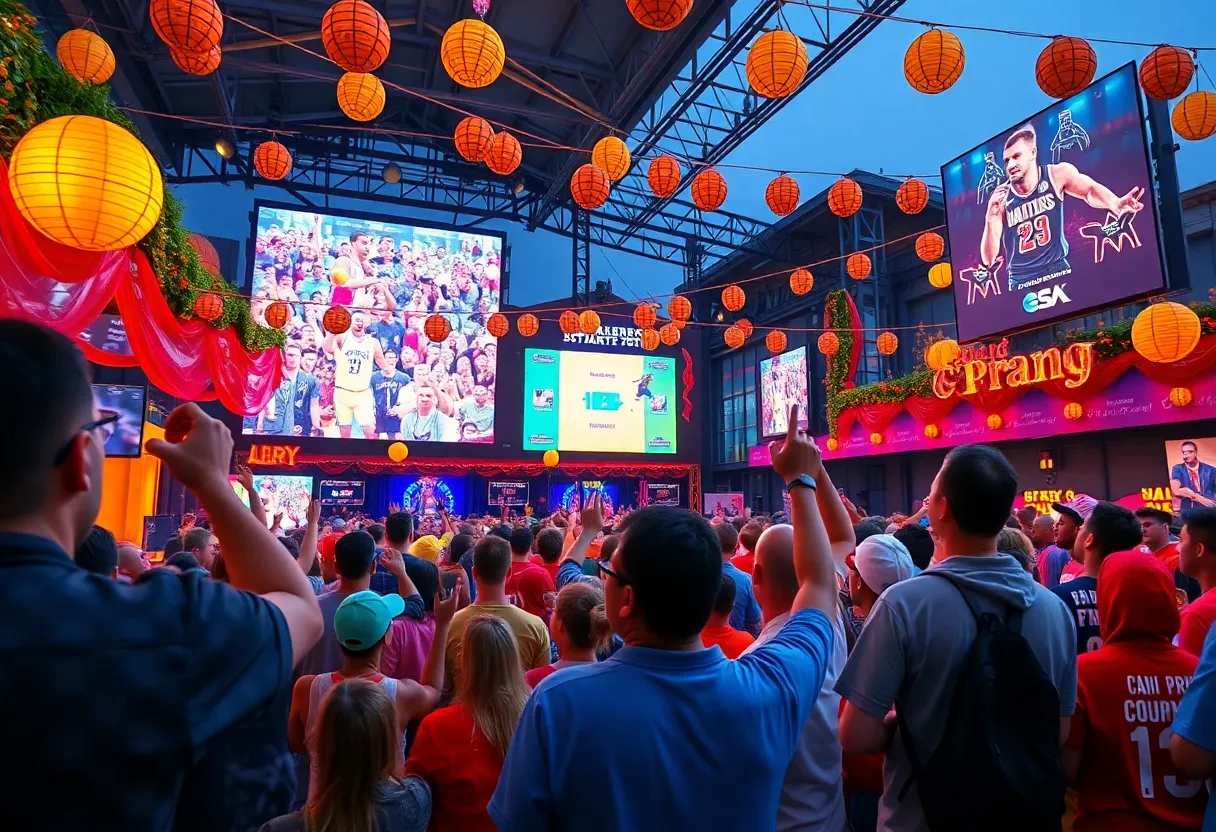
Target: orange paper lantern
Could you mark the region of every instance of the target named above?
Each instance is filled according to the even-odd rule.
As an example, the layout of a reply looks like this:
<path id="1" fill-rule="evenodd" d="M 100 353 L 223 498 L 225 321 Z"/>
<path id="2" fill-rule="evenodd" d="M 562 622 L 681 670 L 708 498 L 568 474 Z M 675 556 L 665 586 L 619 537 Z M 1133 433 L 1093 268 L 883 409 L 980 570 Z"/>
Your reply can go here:
<path id="1" fill-rule="evenodd" d="M 668 305 L 668 313 L 673 322 L 685 322 L 690 318 L 692 311 L 692 307 L 690 302 L 686 297 L 679 295 L 675 295 L 670 301 Z"/>
<path id="2" fill-rule="evenodd" d="M 193 309 L 195 316 L 202 320 L 213 322 L 223 314 L 223 302 L 220 296 L 212 293 L 203 293 L 196 297 L 193 304 Z"/>
<path id="3" fill-rule="evenodd" d="M 766 203 L 772 212 L 779 216 L 785 216 L 792 212 L 797 206 L 800 195 L 800 190 L 797 181 L 783 174 L 771 180 L 766 189 L 765 196 Z"/>
<path id="4" fill-rule="evenodd" d="M 150 0 L 149 17 L 158 36 L 173 50 L 197 53 L 207 52 L 219 46 L 223 30 L 223 17 L 215 0 Z"/>
<path id="5" fill-rule="evenodd" d="M 1139 73 L 1141 85 L 1148 97 L 1160 100 L 1170 100 L 1185 92 L 1194 74 L 1195 66 L 1192 56 L 1185 50 L 1175 46 L 1163 45 L 1154 49 L 1141 63 Z"/>
<path id="6" fill-rule="evenodd" d="M 944 252 L 944 239 L 935 232 L 925 232 L 918 237 L 915 243 L 915 250 L 919 258 L 926 262 L 933 262 L 939 259 Z"/>
<path id="7" fill-rule="evenodd" d="M 671 326 L 678 330 L 682 330 L 686 327 L 688 322 L 684 320 L 677 319 L 670 322 Z"/>
<path id="8" fill-rule="evenodd" d="M 889 356 L 895 353 L 898 347 L 898 338 L 893 332 L 883 332 L 878 335 L 876 341 L 876 347 L 879 353 L 884 356 Z"/>
<path id="9" fill-rule="evenodd" d="M 945 288 L 951 285 L 952 281 L 952 269 L 948 262 L 934 264 L 929 270 L 928 277 L 930 285 L 937 289 Z"/>
<path id="10" fill-rule="evenodd" d="M 558 321 L 561 331 L 565 334 L 572 334 L 579 331 L 579 315 L 571 310 L 566 310 L 561 313 Z"/>
<path id="11" fill-rule="evenodd" d="M 839 443 L 837 439 L 833 437 L 828 437 L 826 444 L 827 450 L 832 452 L 836 451 L 839 447 Z"/>
<path id="12" fill-rule="evenodd" d="M 505 59 L 505 48 L 497 32 L 489 25 L 478 19 L 457 20 L 445 33 L 440 48 L 441 60 L 450 77 L 459 85 L 470 88 L 479 88 L 487 86 L 497 79 L 503 70 Z"/>
<path id="13" fill-rule="evenodd" d="M 559 452 L 551 449 L 544 452 L 542 459 L 544 466 L 548 468 L 555 468 L 559 463 Z"/>
<path id="14" fill-rule="evenodd" d="M 522 336 L 527 337 L 532 337 L 538 332 L 539 326 L 539 319 L 534 315 L 530 313 L 523 313 L 517 320 L 517 329 Z"/>
<path id="15" fill-rule="evenodd" d="M 828 197 L 828 205 L 830 210 L 839 217 L 847 217 L 852 215 L 860 209 L 862 202 L 862 190 L 856 182 L 847 177 L 842 177 L 829 188 Z"/>
<path id="16" fill-rule="evenodd" d="M 56 55 L 63 68 L 73 77 L 82 83 L 101 84 L 109 80 L 115 70 L 115 57 L 110 47 L 97 33 L 84 29 L 73 29 L 68 31 L 59 39 L 56 49 Z"/>
<path id="17" fill-rule="evenodd" d="M 610 190 L 609 179 L 605 172 L 594 164 L 588 163 L 579 167 L 571 177 L 570 188 L 573 199 L 578 206 L 586 210 L 594 210 L 604 205 L 608 199 Z"/>
<path id="18" fill-rule="evenodd" d="M 685 19 L 693 4 L 693 0 L 626 0 L 626 5 L 630 13 L 638 23 L 646 28 L 656 31 L 667 31 L 674 28 Z"/>
<path id="19" fill-rule="evenodd" d="M 736 284 L 732 284 L 723 289 L 721 297 L 723 306 L 729 311 L 736 312 L 742 309 L 746 301 L 746 296 L 744 290 Z"/>
<path id="20" fill-rule="evenodd" d="M 952 339 L 942 339 L 933 343 L 926 349 L 925 358 L 928 368 L 933 371 L 939 371 L 954 364 L 960 358 L 961 350 L 956 340 Z"/>
<path id="21" fill-rule="evenodd" d="M 1083 415 L 1083 407 L 1080 403 L 1072 402 L 1066 405 L 1064 409 L 1064 414 L 1067 420 L 1079 420 Z"/>
<path id="22" fill-rule="evenodd" d="M 812 275 L 806 268 L 798 268 L 793 271 L 790 276 L 790 283 L 791 291 L 796 295 L 804 295 L 810 292 L 814 284 L 814 280 Z"/>
<path id="23" fill-rule="evenodd" d="M 681 336 L 680 331 L 677 327 L 670 323 L 663 326 L 658 332 L 659 337 L 662 343 L 667 346 L 673 346 L 679 342 Z"/>
<path id="24" fill-rule="evenodd" d="M 506 336 L 509 332 L 510 327 L 509 322 L 505 315 L 498 313 L 494 313 L 489 318 L 486 323 L 487 332 L 494 337 L 499 338 Z"/>
<path id="25" fill-rule="evenodd" d="M 425 319 L 423 332 L 432 343 L 440 343 L 446 339 L 451 332 L 451 326 L 448 320 L 445 316 L 438 314 L 432 314 Z"/>
<path id="26" fill-rule="evenodd" d="M 620 139 L 614 136 L 608 136 L 601 139 L 594 145 L 591 158 L 592 164 L 604 172 L 611 181 L 615 182 L 621 180 L 627 174 L 631 164 L 631 156 L 625 143 Z"/>
<path id="27" fill-rule="evenodd" d="M 509 175 L 517 169 L 522 160 L 522 149 L 517 139 L 511 134 L 505 132 L 495 133 L 489 144 L 485 157 L 486 165 L 495 173 L 501 175 Z"/>
<path id="28" fill-rule="evenodd" d="M 932 439 L 938 438 L 940 431 L 937 425 L 933 424 L 925 425 L 924 432 L 925 437 Z"/>
<path id="29" fill-rule="evenodd" d="M 1181 360 L 1191 353 L 1197 344 L 1202 333 L 1200 320 L 1194 311 L 1188 307 L 1173 301 L 1150 305 L 1135 317 L 1131 331 L 1132 345 L 1140 355 L 1153 363 L 1173 363 Z"/>
<path id="30" fill-rule="evenodd" d="M 960 77 L 965 65 L 965 55 L 961 42 L 953 33 L 934 28 L 917 37 L 909 47 L 904 57 L 904 72 L 906 80 L 917 91 L 927 94 L 938 94 L 951 87 Z"/>
<path id="31" fill-rule="evenodd" d="M 910 177 L 898 187 L 896 194 L 896 202 L 901 211 L 910 215 L 919 214 L 927 205 L 929 201 L 929 193 L 928 186 L 921 180 L 915 177 Z"/>
<path id="32" fill-rule="evenodd" d="M 721 207 L 727 195 L 727 187 L 724 179 L 714 168 L 707 168 L 696 175 L 693 180 L 691 190 L 692 198 L 695 205 L 703 211 L 714 211 Z"/>
<path id="33" fill-rule="evenodd" d="M 808 64 L 808 55 L 800 38 L 790 32 L 778 29 L 766 32 L 757 39 L 749 51 L 746 59 L 745 70 L 751 89 L 764 98 L 784 98 L 796 91 L 804 79 Z"/>
<path id="34" fill-rule="evenodd" d="M 1194 141 L 1205 139 L 1216 133 L 1216 94 L 1206 90 L 1200 90 L 1191 93 L 1182 98 L 1174 108 L 1171 118 L 1173 129 L 1183 139 Z"/>
<path id="35" fill-rule="evenodd" d="M 1191 390 L 1185 387 L 1176 387 L 1171 389 L 1169 396 L 1169 400 L 1173 406 L 1181 408 L 1190 405 L 1194 399 Z"/>
<path id="36" fill-rule="evenodd" d="M 866 254 L 858 252 L 849 256 L 846 261 L 846 270 L 849 276 L 855 280 L 862 280 L 869 276 L 872 267 L 870 259 Z"/>
<path id="37" fill-rule="evenodd" d="M 766 346 L 770 353 L 775 355 L 785 351 L 787 344 L 787 338 L 784 332 L 773 330 L 768 333 L 765 339 Z"/>
<path id="38" fill-rule="evenodd" d="M 987 425 L 989 429 L 996 430 L 1000 429 L 1003 424 L 1003 418 L 998 414 L 992 414 L 987 417 Z"/>
<path id="39" fill-rule="evenodd" d="M 742 330 L 737 325 L 731 325 L 726 328 L 723 335 L 725 344 L 732 349 L 742 346 L 746 339 Z"/>
<path id="40" fill-rule="evenodd" d="M 255 169 L 262 177 L 272 180 L 280 180 L 287 176 L 292 167 L 292 156 L 286 147 L 277 141 L 266 141 L 258 145 L 253 154 L 253 161 Z"/>
<path id="41" fill-rule="evenodd" d="M 383 65 L 388 56 L 390 45 L 390 35 L 387 22 L 373 6 L 363 0 L 337 0 L 324 14 L 321 26 L 322 43 L 326 53 L 333 62 L 348 72 L 369 73 Z"/>
<path id="42" fill-rule="evenodd" d="M 742 332 L 745 338 L 749 338 L 754 330 L 752 323 L 747 318 L 740 318 L 734 323 Z"/>
<path id="43" fill-rule="evenodd" d="M 395 463 L 402 463 L 408 456 L 408 446 L 404 443 L 399 441 L 391 443 L 387 450 L 387 454 L 390 460 Z"/>
<path id="44" fill-rule="evenodd" d="M 652 329 L 643 330 L 641 339 L 643 348 L 651 352 L 658 347 L 660 342 L 660 336 L 658 332 Z"/>
<path id="45" fill-rule="evenodd" d="M 819 336 L 817 343 L 818 349 L 820 353 L 828 357 L 833 356 L 838 352 L 840 345 L 838 336 L 832 332 L 825 332 Z"/>
<path id="46" fill-rule="evenodd" d="M 653 329 L 657 321 L 657 315 L 653 307 L 649 304 L 645 303 L 641 303 L 636 306 L 632 316 L 635 324 L 640 330 L 649 330 Z"/>
<path id="47" fill-rule="evenodd" d="M 282 329 L 286 324 L 290 318 L 290 309 L 287 303 L 281 301 L 277 301 L 270 304 L 266 309 L 264 315 L 267 325 L 276 329 Z"/>
<path id="48" fill-rule="evenodd" d="M 326 332 L 337 335 L 345 333 L 350 329 L 351 321 L 351 315 L 346 309 L 340 306 L 332 306 L 326 310 L 322 318 L 322 325 Z"/>
<path id="49" fill-rule="evenodd" d="M 877 432 L 872 432 L 869 437 L 870 443 L 874 445 L 881 445 L 883 441 L 883 437 L 881 433 Z"/>
<path id="50" fill-rule="evenodd" d="M 195 251 L 203 268 L 214 276 L 218 276 L 220 271 L 220 259 L 217 251 L 207 238 L 197 233 L 190 233 L 187 242 Z"/>
<path id="51" fill-rule="evenodd" d="M 1091 45 L 1084 38 L 1056 36 L 1040 54 L 1036 62 L 1036 80 L 1040 88 L 1049 96 L 1059 99 L 1075 96 L 1092 82 L 1097 68 L 1097 57 Z"/>
<path id="52" fill-rule="evenodd" d="M 652 191 L 657 197 L 664 198 L 672 196 L 678 189 L 681 176 L 681 170 L 677 160 L 670 156 L 664 155 L 656 158 L 650 163 L 647 174 L 647 179 Z"/>
<path id="53" fill-rule="evenodd" d="M 485 159 L 494 133 L 492 126 L 487 120 L 474 116 L 468 116 L 460 121 L 457 125 L 454 132 L 454 141 L 457 152 L 466 160 L 473 162 L 480 162 Z"/>
<path id="54" fill-rule="evenodd" d="M 351 119 L 364 122 L 377 118 L 382 112 L 385 104 L 385 93 L 382 83 L 373 74 L 348 72 L 340 77 L 337 86 L 337 99 L 340 109 Z"/>
<path id="55" fill-rule="evenodd" d="M 204 52 L 196 53 L 173 49 L 170 50 L 170 56 L 176 66 L 185 73 L 198 76 L 204 76 L 209 74 L 220 66 L 222 55 L 221 50 L 218 46 Z"/>
<path id="56" fill-rule="evenodd" d="M 578 317 L 578 330 L 587 335 L 595 335 L 601 324 L 600 316 L 593 310 L 588 309 L 580 313 Z"/>

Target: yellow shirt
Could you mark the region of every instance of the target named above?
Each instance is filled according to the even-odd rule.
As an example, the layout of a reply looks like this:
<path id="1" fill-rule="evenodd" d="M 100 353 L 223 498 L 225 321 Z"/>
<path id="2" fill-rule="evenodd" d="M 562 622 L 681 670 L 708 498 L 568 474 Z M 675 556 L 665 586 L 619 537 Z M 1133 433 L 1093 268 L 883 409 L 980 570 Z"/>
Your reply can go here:
<path id="1" fill-rule="evenodd" d="M 551 664 L 549 631 L 542 619 L 512 605 L 483 605 L 473 604 L 457 612 L 453 618 L 447 638 L 445 662 L 448 676 L 452 681 L 452 689 L 456 690 L 461 672 L 461 654 L 464 631 L 469 619 L 476 615 L 489 615 L 505 621 L 516 636 L 524 671 Z"/>

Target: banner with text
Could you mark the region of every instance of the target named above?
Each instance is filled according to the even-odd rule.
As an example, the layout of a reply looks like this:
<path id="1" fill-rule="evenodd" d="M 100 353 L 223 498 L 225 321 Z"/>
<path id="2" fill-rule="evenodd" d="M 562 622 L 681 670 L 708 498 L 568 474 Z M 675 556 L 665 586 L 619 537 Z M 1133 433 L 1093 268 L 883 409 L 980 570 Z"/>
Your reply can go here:
<path id="1" fill-rule="evenodd" d="M 647 482 L 647 504 L 654 505 L 679 506 L 680 502 L 680 487 L 678 483 L 657 483 Z"/>
<path id="2" fill-rule="evenodd" d="M 488 504 L 494 506 L 522 506 L 527 504 L 529 500 L 529 483 L 525 481 L 490 480 L 488 484 Z"/>
<path id="3" fill-rule="evenodd" d="M 319 498 L 321 505 L 337 506 L 342 505 L 363 505 L 365 500 L 365 482 L 361 480 L 321 480 L 319 488 Z"/>

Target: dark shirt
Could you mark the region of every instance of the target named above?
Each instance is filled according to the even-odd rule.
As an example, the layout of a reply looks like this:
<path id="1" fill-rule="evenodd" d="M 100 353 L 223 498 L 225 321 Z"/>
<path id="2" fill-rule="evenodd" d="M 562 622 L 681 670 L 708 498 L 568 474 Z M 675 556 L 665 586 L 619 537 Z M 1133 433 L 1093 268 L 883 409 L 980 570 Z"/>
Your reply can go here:
<path id="1" fill-rule="evenodd" d="M 408 575 L 423 598 L 425 609 L 414 614 L 408 605 L 406 613 L 410 618 L 420 619 L 425 612 L 433 612 L 433 597 L 429 599 L 425 597 L 429 587 L 433 589 L 439 587 L 439 577 L 437 565 L 402 551 L 402 559 Z M 383 568 L 378 568 L 370 577 L 369 588 L 381 595 L 398 593 L 397 577 Z"/>
<path id="2" fill-rule="evenodd" d="M 1077 654 L 1080 655 L 1097 650 L 1102 644 L 1097 603 L 1097 579 L 1086 575 L 1079 575 L 1071 581 L 1060 584 L 1052 590 L 1062 600 L 1068 608 L 1076 629 L 1077 645 Z"/>
<path id="3" fill-rule="evenodd" d="M 383 351 L 387 354 L 390 350 L 400 356 L 401 350 L 406 332 L 406 326 L 394 319 L 387 322 L 383 321 L 376 321 L 369 325 L 368 330 L 380 343 Z"/>
<path id="4" fill-rule="evenodd" d="M 131 585 L 81 571 L 55 543 L 32 535 L 0 534 L 0 731 L 0 781 L 8 798 L 0 811 L 0 827 L 16 829 L 79 829 L 170 830 L 178 798 L 192 764 L 215 738 L 237 723 L 262 717 L 291 679 L 291 642 L 285 619 L 271 603 L 197 573 L 180 575 L 156 568 Z M 54 789 L 54 799 L 32 799 L 57 783 L 72 787 Z"/>
<path id="5" fill-rule="evenodd" d="M 289 388 L 294 417 L 294 426 L 299 427 L 302 431 L 295 435 L 309 436 L 313 427 L 311 412 L 311 404 L 316 400 L 319 404 L 320 389 L 315 376 L 299 369 L 293 380 L 284 379 L 283 385 Z"/>

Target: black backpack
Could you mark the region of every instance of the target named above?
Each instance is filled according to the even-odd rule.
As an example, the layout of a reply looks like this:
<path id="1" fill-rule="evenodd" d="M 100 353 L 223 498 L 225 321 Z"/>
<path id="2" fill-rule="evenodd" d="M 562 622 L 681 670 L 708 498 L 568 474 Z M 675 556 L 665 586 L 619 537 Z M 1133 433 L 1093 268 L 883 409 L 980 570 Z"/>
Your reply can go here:
<path id="1" fill-rule="evenodd" d="M 923 766 L 897 700 L 896 705 L 898 724 L 914 772 L 898 795 L 901 801 L 915 783 L 930 831 L 981 830 L 988 832 L 1059 832 L 1065 807 L 1066 779 L 1060 755 L 1060 705 L 1058 692 L 1021 632 L 1022 611 L 1012 609 L 1004 620 L 992 613 L 980 612 L 948 573 L 929 571 L 922 574 L 946 579 L 959 591 L 975 619 L 978 632 L 961 665 L 942 738 Z"/>

